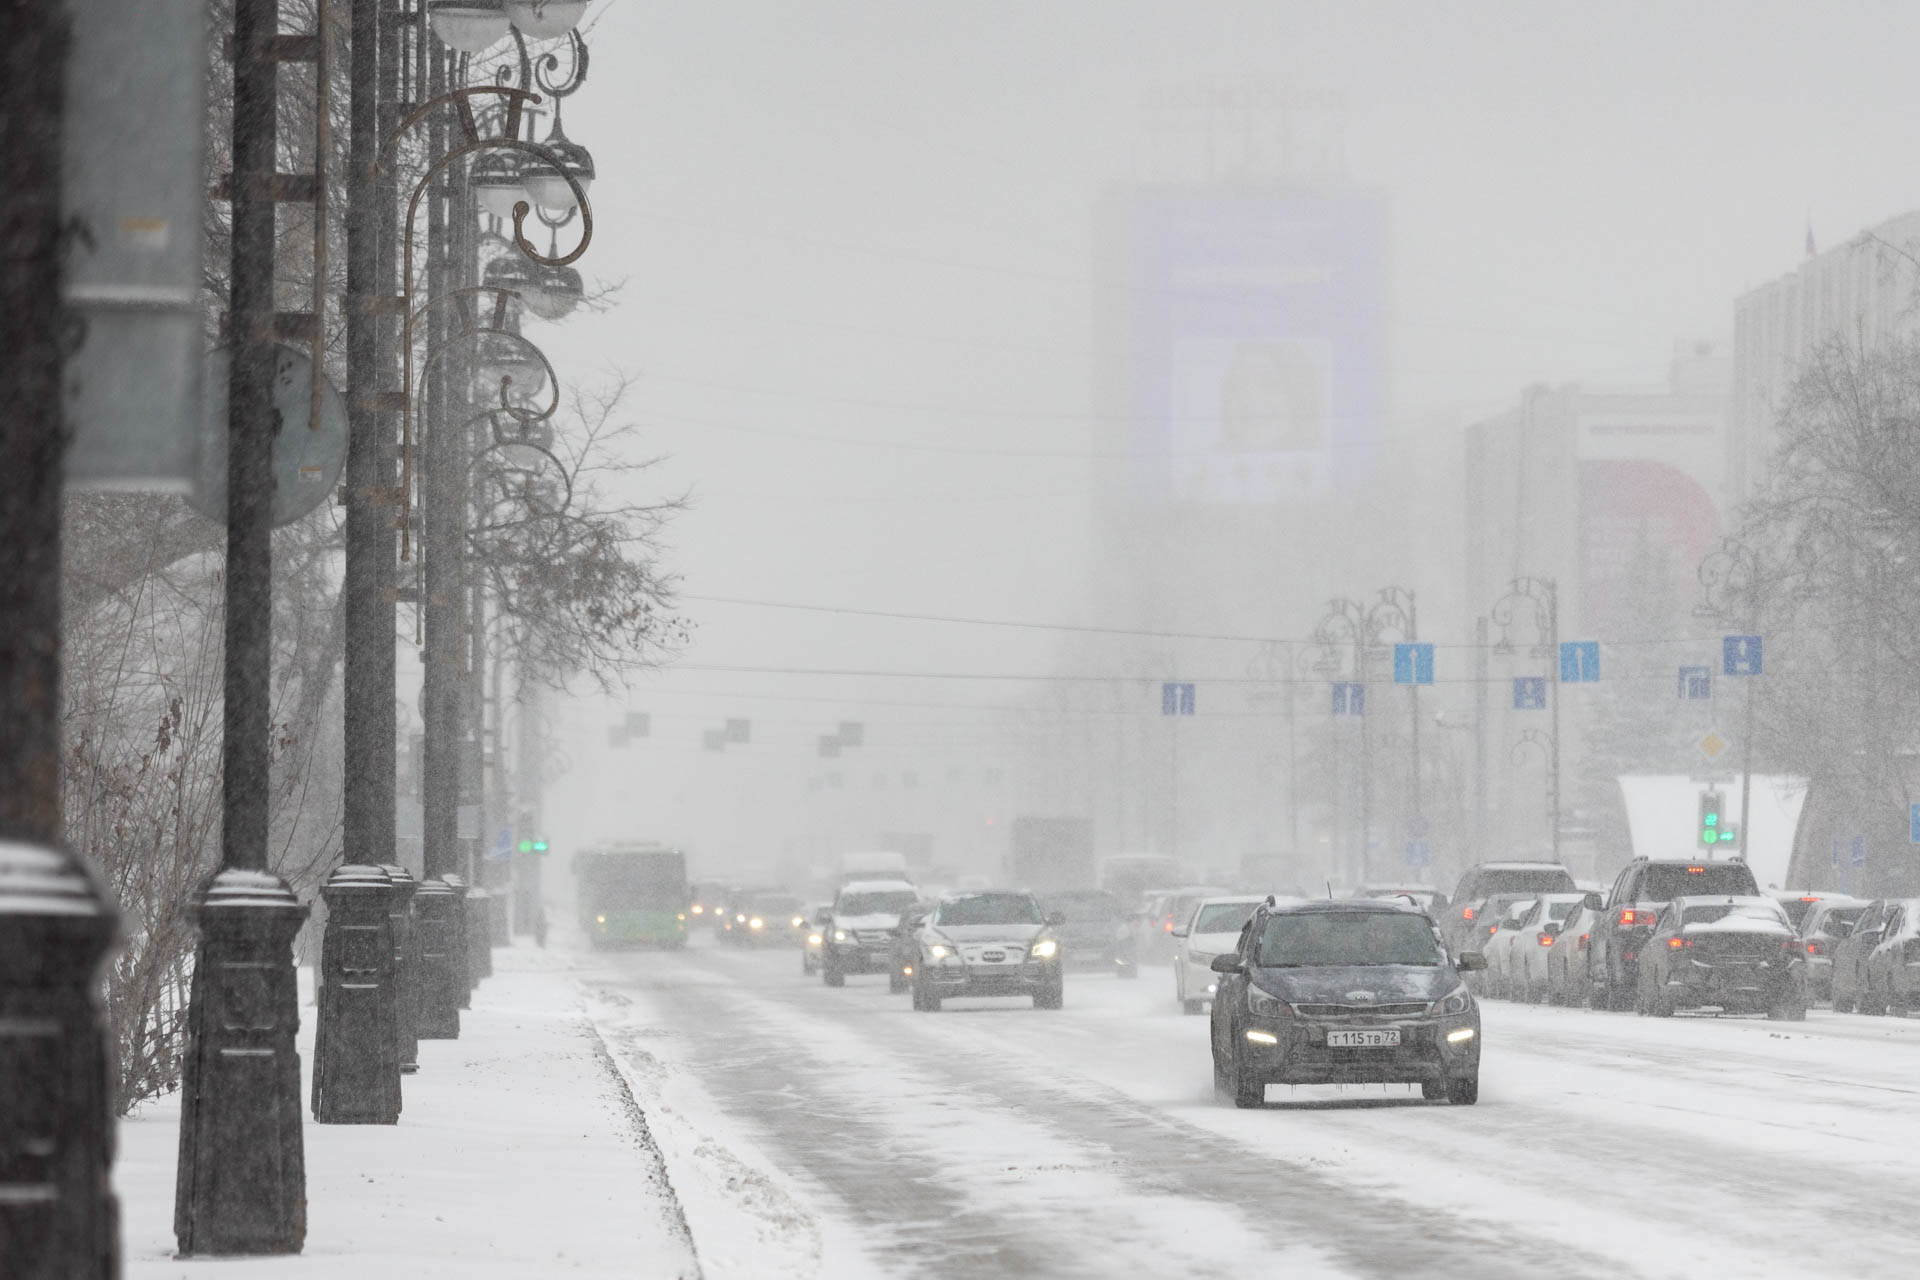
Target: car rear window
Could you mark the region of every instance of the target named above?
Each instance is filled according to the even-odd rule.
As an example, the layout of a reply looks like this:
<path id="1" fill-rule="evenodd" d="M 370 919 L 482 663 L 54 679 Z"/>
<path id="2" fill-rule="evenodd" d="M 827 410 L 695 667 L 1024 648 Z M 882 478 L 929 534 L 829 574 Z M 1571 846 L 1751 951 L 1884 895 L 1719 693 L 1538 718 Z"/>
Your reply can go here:
<path id="1" fill-rule="evenodd" d="M 1575 880 L 1565 868 L 1552 867 L 1548 868 L 1484 868 L 1477 875 L 1476 895 L 1481 897 L 1510 893 L 1534 893 L 1575 891 Z"/>
<path id="2" fill-rule="evenodd" d="M 1865 909 L 1864 904 L 1859 906 L 1829 908 L 1815 923 L 1816 930 L 1837 938 L 1843 938 L 1849 935 Z"/>
<path id="3" fill-rule="evenodd" d="M 1564 921 L 1576 911 L 1580 909 L 1581 905 L 1580 901 L 1552 901 L 1547 904 L 1547 919 L 1551 921 Z"/>
<path id="4" fill-rule="evenodd" d="M 1258 904 L 1252 902 L 1239 904 L 1217 904 L 1201 908 L 1192 930 L 1196 934 L 1237 933 L 1242 929 Z"/>
<path id="5" fill-rule="evenodd" d="M 1677 897 L 1707 895 L 1755 895 L 1758 891 L 1751 869 L 1743 862 L 1721 862 L 1681 865 L 1650 865 L 1638 894 L 1641 901 L 1664 902 Z"/>
<path id="6" fill-rule="evenodd" d="M 1784 913 L 1776 903 L 1761 903 L 1724 904 L 1692 905 L 1685 910 L 1682 923 L 1688 925 L 1714 922 L 1730 917 L 1756 920 L 1776 924 L 1785 924 Z"/>
<path id="7" fill-rule="evenodd" d="M 1262 931 L 1256 951 L 1256 964 L 1265 967 L 1318 967 L 1402 965 L 1437 966 L 1444 961 L 1430 923 L 1424 916 L 1384 912 L 1328 912 L 1270 915 Z"/>

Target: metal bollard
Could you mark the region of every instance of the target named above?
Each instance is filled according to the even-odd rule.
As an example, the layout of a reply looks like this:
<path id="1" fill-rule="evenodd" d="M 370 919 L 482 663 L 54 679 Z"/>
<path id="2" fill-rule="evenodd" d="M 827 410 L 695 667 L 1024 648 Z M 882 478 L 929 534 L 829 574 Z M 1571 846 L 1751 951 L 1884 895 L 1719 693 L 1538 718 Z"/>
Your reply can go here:
<path id="1" fill-rule="evenodd" d="M 414 941 L 417 1022 L 416 1035 L 420 1040 L 459 1038 L 460 989 L 458 972 L 454 968 L 458 898 L 453 888 L 439 878 L 421 881 L 414 896 Z"/>
<path id="2" fill-rule="evenodd" d="M 175 1226 L 182 1255 L 298 1252 L 305 1240 L 306 1212 L 299 1058 L 297 1054 L 298 997 L 291 945 L 308 912 L 282 878 L 270 872 L 228 868 L 214 876 L 195 904 L 200 936 L 190 995 L 189 1044 L 184 1066 Z"/>
<path id="3" fill-rule="evenodd" d="M 454 934 L 448 951 L 453 958 L 454 973 L 460 1009 L 471 1009 L 471 994 L 476 981 L 472 961 L 472 948 L 468 937 L 470 914 L 467 908 L 467 900 L 470 890 L 465 878 L 457 874 L 449 873 L 441 878 L 455 893 L 457 900 L 454 916 Z"/>
<path id="4" fill-rule="evenodd" d="M 0 840 L 0 1101 L 0 1274 L 25 1280 L 108 1280 L 119 1275 L 117 1202 L 111 1191 L 112 1121 L 108 1094 L 107 1037 L 94 980 L 117 935 L 116 917 L 91 876 L 73 855 L 55 846 Z"/>
<path id="5" fill-rule="evenodd" d="M 467 931 L 470 948 L 470 970 L 475 984 L 492 974 L 491 954 L 492 944 L 492 896 L 486 889 L 477 886 L 469 890 L 466 901 Z"/>
<path id="6" fill-rule="evenodd" d="M 406 868 L 397 864 L 382 864 L 381 869 L 389 875 L 394 892 L 389 904 L 389 915 L 394 945 L 396 1030 L 396 1044 L 401 1073 L 408 1074 L 418 1071 L 418 1042 L 417 1031 L 419 994 L 418 965 L 413 934 L 412 901 L 419 882 Z"/>
<path id="7" fill-rule="evenodd" d="M 397 994 L 390 909 L 395 890 L 390 875 L 378 866 L 351 864 L 336 868 L 320 890 L 328 909 L 321 965 L 311 1099 L 313 1117 L 320 1123 L 391 1124 L 397 1122 L 402 1105 L 396 1019 Z"/>

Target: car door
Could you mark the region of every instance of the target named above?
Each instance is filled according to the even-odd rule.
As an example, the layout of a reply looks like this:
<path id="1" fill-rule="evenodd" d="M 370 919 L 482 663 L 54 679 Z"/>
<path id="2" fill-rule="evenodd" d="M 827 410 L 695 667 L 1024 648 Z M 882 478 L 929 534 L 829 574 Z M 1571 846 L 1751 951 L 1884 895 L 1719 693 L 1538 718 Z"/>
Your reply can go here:
<path id="1" fill-rule="evenodd" d="M 1879 939 L 1863 957 L 1863 989 L 1870 987 L 1884 996 L 1892 991 L 1891 962 L 1897 958 L 1900 947 L 1900 939 L 1908 913 L 1905 903 L 1890 905 L 1881 926 Z"/>
<path id="2" fill-rule="evenodd" d="M 1889 904 L 1886 900 L 1875 900 L 1868 905 L 1850 934 L 1835 950 L 1833 960 L 1834 999 L 1857 999 L 1861 990 L 1865 958 L 1879 942 Z"/>
<path id="3" fill-rule="evenodd" d="M 1604 976 L 1608 973 L 1608 958 L 1612 952 L 1611 930 L 1618 915 L 1619 906 L 1623 903 L 1634 867 L 1630 865 L 1618 874 L 1606 897 L 1589 945 L 1589 964 L 1598 968 Z"/>
<path id="4" fill-rule="evenodd" d="M 1239 972 L 1215 974 L 1216 988 L 1210 1015 L 1210 1030 L 1215 1051 L 1219 1060 L 1230 1060 L 1233 1047 L 1231 1041 L 1236 1014 L 1244 1002 L 1244 988 L 1248 980 L 1248 970 L 1252 967 L 1255 929 L 1264 919 L 1263 911 L 1257 909 L 1242 928 L 1234 953 L 1240 961 Z"/>

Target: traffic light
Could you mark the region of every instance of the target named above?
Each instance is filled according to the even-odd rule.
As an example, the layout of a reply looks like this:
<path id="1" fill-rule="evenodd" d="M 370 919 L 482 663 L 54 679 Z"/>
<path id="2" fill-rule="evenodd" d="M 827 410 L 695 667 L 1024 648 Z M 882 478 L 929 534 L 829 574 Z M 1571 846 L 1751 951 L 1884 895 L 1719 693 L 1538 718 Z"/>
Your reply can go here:
<path id="1" fill-rule="evenodd" d="M 1698 842 L 1702 848 L 1715 848 L 1726 834 L 1722 826 L 1722 796 L 1718 791 L 1708 790 L 1699 795 L 1699 811 L 1697 824 Z"/>
<path id="2" fill-rule="evenodd" d="M 549 847 L 548 842 L 544 839 L 536 838 L 522 838 L 518 845 L 518 852 L 525 854 L 547 854 Z"/>

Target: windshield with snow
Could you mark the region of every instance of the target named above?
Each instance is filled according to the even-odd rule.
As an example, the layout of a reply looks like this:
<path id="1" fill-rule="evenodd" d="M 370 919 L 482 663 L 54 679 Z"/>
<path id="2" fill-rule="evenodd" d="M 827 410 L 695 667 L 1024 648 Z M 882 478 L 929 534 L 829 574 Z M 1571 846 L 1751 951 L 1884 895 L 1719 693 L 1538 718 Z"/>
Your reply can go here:
<path id="1" fill-rule="evenodd" d="M 1422 916 L 1381 912 L 1329 912 L 1272 915 L 1261 932 L 1256 952 L 1256 964 L 1272 968 L 1404 965 L 1436 966 L 1445 960 L 1429 922 Z"/>
<path id="2" fill-rule="evenodd" d="M 1237 933 L 1246 924 L 1257 904 L 1253 902 L 1248 903 L 1216 904 L 1204 907 L 1200 911 L 1191 932 L 1199 934 Z"/>
<path id="3" fill-rule="evenodd" d="M 1016 924 L 1040 924 L 1043 918 L 1037 903 L 1030 896 L 1022 894 L 980 894 L 944 901 L 938 906 L 935 922 L 940 925 L 959 926 Z"/>
<path id="4" fill-rule="evenodd" d="M 846 893 L 841 895 L 835 906 L 835 914 L 845 916 L 898 915 L 912 907 L 917 900 L 915 892 L 909 889 L 898 890 Z"/>

